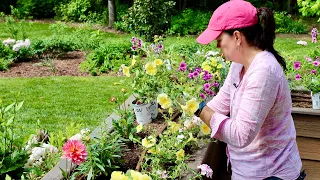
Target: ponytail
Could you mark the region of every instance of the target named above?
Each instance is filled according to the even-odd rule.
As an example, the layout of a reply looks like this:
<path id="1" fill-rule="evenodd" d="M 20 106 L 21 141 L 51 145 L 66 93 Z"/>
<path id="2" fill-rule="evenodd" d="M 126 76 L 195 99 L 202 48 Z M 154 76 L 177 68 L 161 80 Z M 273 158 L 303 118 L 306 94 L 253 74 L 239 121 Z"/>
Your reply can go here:
<path id="1" fill-rule="evenodd" d="M 275 21 L 272 10 L 268 8 L 264 7 L 257 9 L 257 14 L 259 18 L 259 22 L 256 24 L 252 26 L 234 29 L 227 30 L 223 31 L 227 33 L 231 36 L 235 30 L 240 31 L 245 36 L 247 41 L 249 45 L 256 47 L 260 48 L 258 49 L 266 50 L 273 54 L 279 63 L 283 68 L 285 70 L 287 70 L 286 65 L 286 63 L 284 59 L 273 47 L 275 38 Z"/>
<path id="2" fill-rule="evenodd" d="M 259 44 L 258 42 L 257 44 L 258 46 L 257 47 L 261 49 L 266 50 L 272 53 L 275 57 L 279 63 L 283 68 L 284 70 L 288 69 L 286 67 L 286 63 L 283 57 L 279 55 L 279 53 L 273 48 L 275 37 L 275 21 L 273 13 L 271 9 L 264 7 L 258 9 L 259 24 L 261 25 L 262 29 L 262 31 Z"/>

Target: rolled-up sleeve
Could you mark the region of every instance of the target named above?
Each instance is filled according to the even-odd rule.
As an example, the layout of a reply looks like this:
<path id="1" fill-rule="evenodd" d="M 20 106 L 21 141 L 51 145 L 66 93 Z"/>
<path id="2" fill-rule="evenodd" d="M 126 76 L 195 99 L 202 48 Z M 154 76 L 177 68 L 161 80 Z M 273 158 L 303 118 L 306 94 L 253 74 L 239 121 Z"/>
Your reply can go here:
<path id="1" fill-rule="evenodd" d="M 230 145 L 236 147 L 242 148 L 248 146 L 254 139 L 258 133 L 262 125 L 270 110 L 273 106 L 276 98 L 280 81 L 276 77 L 272 76 L 268 70 L 257 70 L 248 75 L 248 76 L 241 86 L 243 86 L 243 92 L 242 96 L 239 100 L 240 104 L 238 111 L 232 118 L 225 116 L 225 112 L 218 108 L 226 108 L 223 103 L 211 103 L 214 110 L 217 110 L 211 118 L 210 125 L 212 132 L 211 136 L 225 142 Z M 227 96 L 226 92 L 222 92 L 221 98 L 225 98 L 230 104 L 230 99 L 228 99 L 224 96 Z"/>

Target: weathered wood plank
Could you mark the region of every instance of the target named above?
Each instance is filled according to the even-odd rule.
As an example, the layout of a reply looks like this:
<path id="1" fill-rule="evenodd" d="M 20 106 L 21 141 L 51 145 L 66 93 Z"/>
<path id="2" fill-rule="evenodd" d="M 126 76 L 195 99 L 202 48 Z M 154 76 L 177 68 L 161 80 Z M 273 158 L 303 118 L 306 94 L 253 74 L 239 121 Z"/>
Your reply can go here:
<path id="1" fill-rule="evenodd" d="M 293 107 L 292 110 L 292 114 L 302 114 L 317 115 L 318 117 L 319 122 L 320 120 L 320 110 L 318 110 L 310 108 L 303 108 Z"/>
<path id="2" fill-rule="evenodd" d="M 320 118 L 320 117 L 316 116 L 309 115 L 303 114 L 292 114 L 296 130 L 297 134 L 297 136 L 308 137 L 316 138 L 320 138 L 320 120 L 317 118 Z"/>
<path id="3" fill-rule="evenodd" d="M 305 171 L 307 175 L 305 179 L 306 180 L 319 180 L 320 174 L 320 161 L 304 160 L 302 160 L 303 168 L 301 169 L 305 169 Z"/>
<path id="4" fill-rule="evenodd" d="M 319 152 L 320 146 L 320 139 L 312 138 L 301 137 L 297 137 L 297 142 L 301 159 L 313 160 L 317 160 L 320 164 L 320 150 Z"/>

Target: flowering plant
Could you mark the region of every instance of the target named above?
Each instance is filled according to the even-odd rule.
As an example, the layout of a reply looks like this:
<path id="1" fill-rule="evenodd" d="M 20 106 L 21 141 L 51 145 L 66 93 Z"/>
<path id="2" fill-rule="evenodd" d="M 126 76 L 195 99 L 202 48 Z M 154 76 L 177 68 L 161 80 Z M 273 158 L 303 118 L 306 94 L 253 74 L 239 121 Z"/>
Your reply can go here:
<path id="1" fill-rule="evenodd" d="M 286 72 L 286 75 L 289 81 L 290 89 L 295 89 L 300 88 L 307 89 L 311 91 L 314 91 L 318 92 L 319 91 L 316 85 L 318 81 L 320 69 L 319 70 L 320 64 L 320 59 L 317 55 L 316 57 L 317 52 L 312 52 L 309 56 L 305 56 L 305 60 L 295 60 L 295 58 L 289 57 L 290 63 L 291 64 Z"/>

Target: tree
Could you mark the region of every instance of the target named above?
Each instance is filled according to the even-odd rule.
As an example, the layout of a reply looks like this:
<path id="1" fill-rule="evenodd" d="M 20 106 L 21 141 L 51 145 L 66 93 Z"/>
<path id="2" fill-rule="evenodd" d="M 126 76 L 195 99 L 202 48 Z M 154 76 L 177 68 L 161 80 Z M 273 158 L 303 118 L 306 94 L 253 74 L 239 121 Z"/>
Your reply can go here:
<path id="1" fill-rule="evenodd" d="M 299 6 L 299 10 L 302 14 L 302 16 L 310 17 L 311 16 L 320 16 L 320 0 L 297 0 L 298 6 Z M 319 17 L 318 22 L 320 22 L 320 18 Z"/>
<path id="2" fill-rule="evenodd" d="M 116 20 L 116 11 L 115 0 L 108 0 L 108 4 L 109 18 L 108 28 L 112 28 L 114 23 Z"/>

